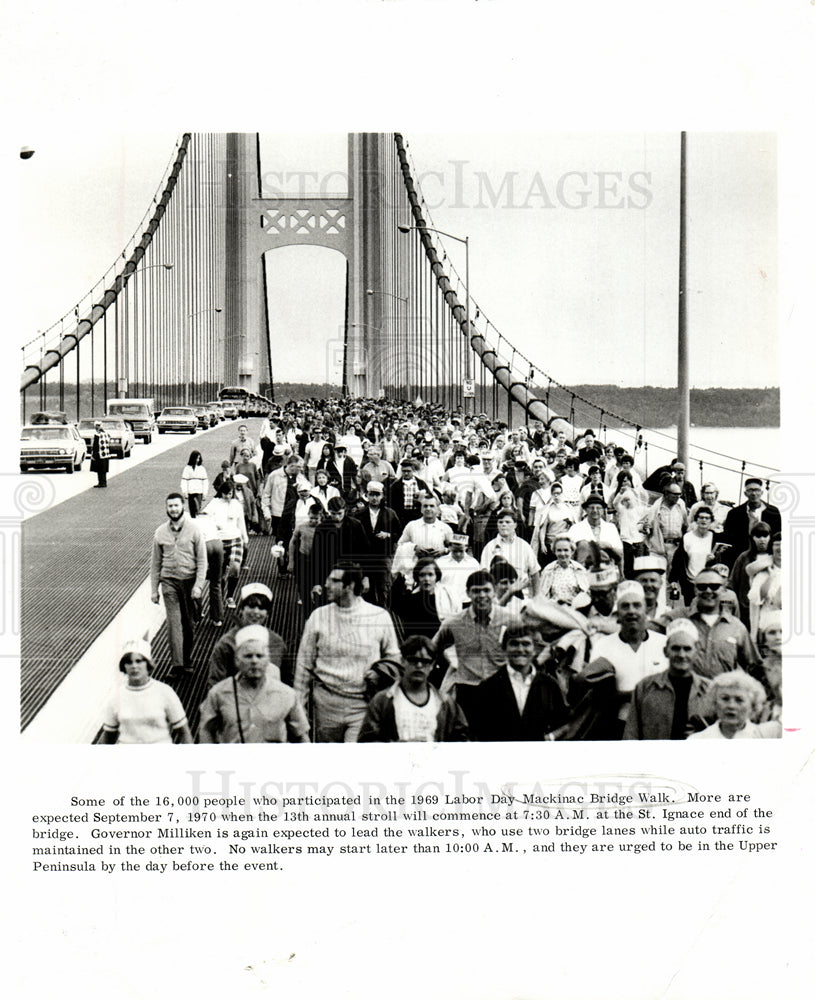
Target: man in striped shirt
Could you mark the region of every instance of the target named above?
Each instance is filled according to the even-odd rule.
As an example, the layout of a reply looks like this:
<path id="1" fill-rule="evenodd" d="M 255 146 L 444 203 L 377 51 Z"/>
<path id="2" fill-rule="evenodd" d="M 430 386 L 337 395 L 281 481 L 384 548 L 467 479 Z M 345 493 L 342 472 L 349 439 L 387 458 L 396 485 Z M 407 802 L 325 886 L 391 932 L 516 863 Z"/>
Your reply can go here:
<path id="1" fill-rule="evenodd" d="M 314 742 L 355 742 L 366 714 L 365 677 L 369 667 L 380 658 L 399 659 L 399 648 L 392 620 L 388 612 L 362 599 L 363 573 L 359 565 L 344 561 L 336 564 L 325 581 L 326 605 L 315 609 L 306 622 L 298 651 L 294 688 L 307 714 L 312 706 Z"/>

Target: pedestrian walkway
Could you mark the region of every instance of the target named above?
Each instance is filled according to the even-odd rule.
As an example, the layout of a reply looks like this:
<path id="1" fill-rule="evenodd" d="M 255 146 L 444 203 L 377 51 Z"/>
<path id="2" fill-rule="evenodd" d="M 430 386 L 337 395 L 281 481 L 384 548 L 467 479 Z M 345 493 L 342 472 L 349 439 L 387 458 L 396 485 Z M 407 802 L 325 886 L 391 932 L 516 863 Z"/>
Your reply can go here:
<path id="1" fill-rule="evenodd" d="M 236 433 L 236 425 L 228 422 L 197 438 L 182 438 L 175 447 L 111 479 L 107 490 L 91 489 L 27 520 L 22 527 L 21 662 L 21 726 L 24 730 L 92 643 L 109 625 L 148 576 L 152 535 L 165 516 L 165 495 L 178 488 L 183 467 L 192 448 L 201 450 L 208 471 L 213 478 Z M 266 538 L 252 538 L 247 573 L 267 583 L 276 574 Z M 295 640 L 298 628 L 292 620 L 293 586 L 287 577 L 276 598 L 276 630 Z M 204 663 L 222 630 L 203 624 L 196 637 L 194 663 Z M 179 691 L 188 708 L 197 711 L 202 669 L 194 677 L 180 682 Z M 162 626 L 154 640 L 158 678 L 165 676 L 168 662 L 166 627 Z"/>

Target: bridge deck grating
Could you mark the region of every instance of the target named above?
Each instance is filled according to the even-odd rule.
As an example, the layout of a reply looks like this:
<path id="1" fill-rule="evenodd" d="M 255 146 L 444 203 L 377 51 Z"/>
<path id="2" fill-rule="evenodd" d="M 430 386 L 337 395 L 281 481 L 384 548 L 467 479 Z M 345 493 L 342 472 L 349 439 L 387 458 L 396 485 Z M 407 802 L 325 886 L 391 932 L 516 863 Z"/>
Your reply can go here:
<path id="1" fill-rule="evenodd" d="M 68 673 L 148 576 L 152 538 L 156 526 L 165 518 L 165 495 L 179 487 L 182 470 L 192 449 L 200 450 L 210 475 L 214 476 L 236 433 L 236 423 L 225 423 L 202 435 L 181 439 L 178 445 L 108 480 L 107 490 L 87 490 L 23 522 L 22 529 L 21 610 L 21 729 L 25 729 Z M 271 573 L 271 557 L 261 566 L 261 553 L 269 548 L 267 539 L 252 539 L 250 547 L 255 573 Z M 206 643 L 215 644 L 217 630 L 202 625 L 195 642 L 204 644 L 199 654 L 204 656 Z M 157 659 L 160 664 L 167 653 L 164 626 L 156 640 Z M 292 601 L 289 586 L 282 589 L 280 601 Z M 280 621 L 285 622 L 291 611 L 279 611 Z"/>

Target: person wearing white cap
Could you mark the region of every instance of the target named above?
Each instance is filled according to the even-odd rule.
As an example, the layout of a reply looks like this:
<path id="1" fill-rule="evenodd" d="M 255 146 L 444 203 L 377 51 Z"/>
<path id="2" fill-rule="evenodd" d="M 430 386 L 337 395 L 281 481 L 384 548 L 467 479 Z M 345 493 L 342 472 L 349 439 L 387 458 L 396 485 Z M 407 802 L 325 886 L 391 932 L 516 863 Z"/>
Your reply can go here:
<path id="1" fill-rule="evenodd" d="M 118 669 L 125 675 L 106 711 L 100 743 L 145 744 L 192 743 L 192 738 L 184 709 L 176 693 L 169 685 L 152 678 L 153 662 L 150 644 L 146 640 L 137 639 L 124 643 Z"/>
<path id="2" fill-rule="evenodd" d="M 238 624 L 223 635 L 215 645 L 210 660 L 207 684 L 210 688 L 220 681 L 235 674 L 235 638 L 239 630 L 250 625 L 267 626 L 273 601 L 272 591 L 265 585 L 255 581 L 244 586 L 240 593 L 240 601 L 237 612 Z M 275 632 L 266 627 L 271 666 L 287 680 L 290 676 L 291 669 L 286 642 Z"/>
<path id="3" fill-rule="evenodd" d="M 270 663 L 267 631 L 262 625 L 249 625 L 238 630 L 235 636 L 235 674 L 219 682 L 211 688 L 201 708 L 199 730 L 199 743 L 262 743 L 309 742 L 307 719 L 292 689 L 279 680 Z"/>
<path id="4" fill-rule="evenodd" d="M 646 614 L 649 624 L 649 628 L 663 633 L 665 625 L 663 618 L 668 614 L 669 609 L 665 599 L 665 581 L 667 566 L 665 558 L 657 554 L 634 557 L 633 568 L 634 579 L 642 585 L 645 596 L 646 606 Z"/>
<path id="5" fill-rule="evenodd" d="M 679 618 L 669 623 L 666 630 L 665 651 L 668 661 L 668 669 L 646 677 L 637 684 L 632 695 L 631 704 L 623 735 L 623 739 L 656 740 L 681 740 L 704 727 L 704 717 L 709 680 L 695 673 L 692 668 L 700 635 L 696 627 L 688 618 Z"/>
<path id="6" fill-rule="evenodd" d="M 628 713 L 631 695 L 638 682 L 649 675 L 665 670 L 668 666 L 662 636 L 648 630 L 645 612 L 645 598 L 642 586 L 635 581 L 624 580 L 617 587 L 617 617 L 619 628 L 617 632 L 601 636 L 593 641 L 590 666 L 595 670 L 600 666 L 613 668 L 616 681 L 616 711 L 617 725 L 610 724 L 610 732 L 620 739 Z M 609 713 L 613 706 L 607 706 Z"/>

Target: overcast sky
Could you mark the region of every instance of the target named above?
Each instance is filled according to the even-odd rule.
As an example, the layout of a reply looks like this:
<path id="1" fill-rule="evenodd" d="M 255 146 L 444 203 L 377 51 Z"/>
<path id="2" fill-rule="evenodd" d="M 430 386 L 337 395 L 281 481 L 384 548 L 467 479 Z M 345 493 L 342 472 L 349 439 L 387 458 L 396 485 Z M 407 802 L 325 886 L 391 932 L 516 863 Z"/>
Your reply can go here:
<path id="1" fill-rule="evenodd" d="M 679 134 L 414 134 L 405 135 L 435 226 L 471 239 L 471 295 L 498 329 L 541 368 L 563 383 L 675 384 L 678 244 Z M 759 386 L 778 384 L 777 338 L 776 153 L 774 136 L 757 133 L 688 134 L 688 310 L 692 385 Z M 108 136 L 88 133 L 38 136 L 36 156 L 19 164 L 24 240 L 18 260 L 27 327 L 16 338 L 22 344 L 71 308 L 108 269 L 143 219 L 175 146 L 176 134 Z M 267 256 L 276 380 L 320 380 L 324 366 L 303 359 L 325 356 L 320 347 L 342 323 L 344 263 L 329 251 L 297 248 Z M 262 169 L 269 185 L 289 193 L 304 182 L 300 172 L 313 171 L 308 186 L 324 193 L 342 193 L 346 136 L 264 136 Z M 449 256 L 463 275 L 463 247 L 448 241 Z"/>

